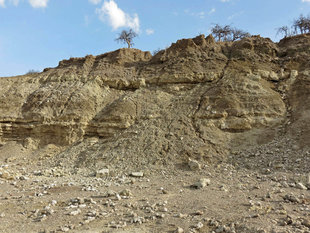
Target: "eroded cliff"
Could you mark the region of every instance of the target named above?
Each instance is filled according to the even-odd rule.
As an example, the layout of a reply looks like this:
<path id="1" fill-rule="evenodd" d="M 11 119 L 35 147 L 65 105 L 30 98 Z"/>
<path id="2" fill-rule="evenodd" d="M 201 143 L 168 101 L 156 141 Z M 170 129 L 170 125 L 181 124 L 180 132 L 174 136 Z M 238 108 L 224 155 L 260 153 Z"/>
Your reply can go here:
<path id="1" fill-rule="evenodd" d="M 61 61 L 58 67 L 45 69 L 42 73 L 0 79 L 0 141 L 4 142 L 12 140 L 26 143 L 31 139 L 37 148 L 51 143 L 62 146 L 69 146 L 73 150 L 80 145 L 75 142 L 86 143 L 93 140 L 101 140 L 95 151 L 89 150 L 83 161 L 108 157 L 116 161 L 130 158 L 137 163 L 146 164 L 168 163 L 172 159 L 181 159 L 192 157 L 208 161 L 224 159 L 227 154 L 244 147 L 260 145 L 280 136 L 291 137 L 304 147 L 310 140 L 310 103 L 310 35 L 302 35 L 284 39 L 274 44 L 270 39 L 254 36 L 234 42 L 215 42 L 212 36 L 201 35 L 195 38 L 180 40 L 155 55 L 135 49 L 123 49 L 97 56 L 89 56 Z M 91 142 L 88 148 L 93 147 Z"/>

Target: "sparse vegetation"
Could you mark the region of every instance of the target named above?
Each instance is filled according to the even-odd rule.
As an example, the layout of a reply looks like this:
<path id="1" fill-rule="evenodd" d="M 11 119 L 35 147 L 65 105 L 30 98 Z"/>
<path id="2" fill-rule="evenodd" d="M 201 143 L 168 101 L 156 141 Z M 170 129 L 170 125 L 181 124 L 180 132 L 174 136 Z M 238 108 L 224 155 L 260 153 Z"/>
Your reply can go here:
<path id="1" fill-rule="evenodd" d="M 162 51 L 162 49 L 160 48 L 156 49 L 152 52 L 153 57 L 154 56 L 158 54 L 158 53 Z"/>
<path id="2" fill-rule="evenodd" d="M 129 30 L 124 30 L 119 34 L 118 38 L 115 39 L 116 41 L 124 43 L 127 43 L 128 47 L 129 48 L 130 48 L 134 45 L 133 40 L 134 38 L 138 36 L 136 32 L 135 32 L 131 29 Z"/>
<path id="3" fill-rule="evenodd" d="M 222 26 L 218 24 L 214 24 L 216 25 L 210 30 L 217 41 L 236 41 L 236 40 L 251 36 L 250 33 L 247 32 L 243 30 L 236 28 L 234 28 L 229 25 Z"/>
<path id="4" fill-rule="evenodd" d="M 282 34 L 285 38 L 292 35 L 292 33 L 289 27 L 287 26 L 283 26 L 279 28 L 277 28 L 277 35 Z"/>
<path id="5" fill-rule="evenodd" d="M 26 73 L 27 75 L 32 74 L 36 74 L 40 72 L 40 71 L 32 69 L 30 70 Z"/>
<path id="6" fill-rule="evenodd" d="M 298 33 L 299 30 L 300 34 L 302 34 L 309 33 L 310 31 L 310 15 L 306 17 L 302 15 L 300 15 L 299 18 L 295 19 L 292 26 L 294 30 L 295 34 L 299 34 Z"/>
<path id="7" fill-rule="evenodd" d="M 277 31 L 277 35 L 281 34 L 284 38 L 295 35 L 301 34 L 310 33 L 310 15 L 307 16 L 301 15 L 296 19 L 294 20 L 292 25 L 290 26 L 292 27 L 287 26 L 283 26 L 276 29 Z"/>

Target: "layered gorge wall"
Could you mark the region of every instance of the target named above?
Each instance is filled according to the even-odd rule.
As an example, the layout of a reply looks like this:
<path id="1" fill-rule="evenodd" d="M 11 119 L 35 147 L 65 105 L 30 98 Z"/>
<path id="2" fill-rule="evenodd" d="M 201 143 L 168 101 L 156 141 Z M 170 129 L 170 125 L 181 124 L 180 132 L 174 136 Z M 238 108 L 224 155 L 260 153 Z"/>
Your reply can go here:
<path id="1" fill-rule="evenodd" d="M 4 78 L 0 78 L 0 142 L 17 141 L 24 143 L 31 139 L 40 147 L 49 144 L 64 146 L 71 146 L 86 140 L 97 138 L 101 142 L 104 153 L 119 153 L 126 159 L 127 153 L 138 156 L 147 156 L 151 154 L 153 159 L 147 161 L 152 163 L 170 156 L 183 156 L 198 157 L 208 160 L 220 158 L 236 149 L 265 143 L 279 136 L 294 138 L 302 146 L 308 146 L 310 138 L 310 35 L 301 35 L 284 39 L 276 44 L 269 39 L 255 36 L 234 42 L 215 42 L 213 37 L 201 35 L 195 38 L 180 40 L 155 55 L 135 49 L 123 49 L 97 56 L 89 56 L 61 61 L 56 68 L 47 68 L 42 73 Z"/>

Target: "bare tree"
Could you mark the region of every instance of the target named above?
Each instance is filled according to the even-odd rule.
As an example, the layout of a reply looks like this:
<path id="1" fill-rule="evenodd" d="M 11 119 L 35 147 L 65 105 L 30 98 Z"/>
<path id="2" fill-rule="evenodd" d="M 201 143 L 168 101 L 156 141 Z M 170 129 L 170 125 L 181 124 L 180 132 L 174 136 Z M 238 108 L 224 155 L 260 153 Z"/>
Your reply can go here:
<path id="1" fill-rule="evenodd" d="M 310 33 L 310 15 L 307 16 L 307 17 L 301 14 L 296 20 L 295 18 L 292 25 L 290 29 L 288 26 L 283 26 L 279 28 L 275 29 L 277 30 L 277 35 L 280 34 L 284 35 L 284 38 L 290 36 L 301 34 Z"/>
<path id="2" fill-rule="evenodd" d="M 212 33 L 217 40 L 217 41 L 221 41 L 222 37 L 224 36 L 223 33 L 223 27 L 218 24 L 216 24 L 211 30 Z"/>
<path id="3" fill-rule="evenodd" d="M 239 39 L 241 39 L 245 37 L 249 37 L 250 35 L 249 33 L 240 29 L 234 28 L 233 28 L 229 25 L 221 26 L 217 24 L 211 29 L 211 31 L 213 35 L 217 40 L 218 41 L 235 41 Z"/>
<path id="4" fill-rule="evenodd" d="M 246 37 L 250 37 L 251 35 L 251 34 L 247 32 L 240 29 L 234 28 L 233 30 L 232 28 L 231 35 L 232 33 L 231 40 L 231 41 L 235 41 Z"/>
<path id="5" fill-rule="evenodd" d="M 284 37 L 285 38 L 292 35 L 292 34 L 288 26 L 283 26 L 279 28 L 277 28 L 277 35 L 282 34 Z"/>
<path id="6" fill-rule="evenodd" d="M 124 30 L 119 34 L 118 38 L 115 39 L 116 41 L 124 43 L 127 43 L 128 47 L 129 48 L 130 48 L 135 44 L 132 42 L 134 38 L 138 36 L 136 32 L 134 32 L 131 28 L 128 32 L 128 30 Z"/>
<path id="7" fill-rule="evenodd" d="M 300 34 L 302 34 L 309 33 L 310 31 L 310 16 L 306 17 L 302 15 L 300 15 L 299 18 L 295 19 L 293 23 L 293 26 L 292 26 L 294 30 L 295 34 L 299 34 L 298 33 L 299 30 Z"/>
<path id="8" fill-rule="evenodd" d="M 305 31 L 306 33 L 310 33 L 310 15 L 308 15 L 305 19 L 304 25 Z"/>
<path id="9" fill-rule="evenodd" d="M 230 26 L 231 25 L 226 25 L 222 27 L 223 39 L 225 41 L 231 41 L 231 37 L 232 29 Z"/>

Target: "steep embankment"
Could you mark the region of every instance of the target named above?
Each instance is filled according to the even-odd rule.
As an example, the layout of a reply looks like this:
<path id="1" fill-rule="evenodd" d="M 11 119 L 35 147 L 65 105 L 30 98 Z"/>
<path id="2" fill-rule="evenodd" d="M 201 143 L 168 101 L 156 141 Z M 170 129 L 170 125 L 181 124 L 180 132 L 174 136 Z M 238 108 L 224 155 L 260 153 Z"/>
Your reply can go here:
<path id="1" fill-rule="evenodd" d="M 269 142 L 275 138 L 284 136 L 294 139 L 302 147 L 307 146 L 310 139 L 310 109 L 309 105 L 310 95 L 310 35 L 303 35 L 284 39 L 277 44 L 268 39 L 256 36 L 229 43 L 215 42 L 212 36 L 205 37 L 202 35 L 195 38 L 180 40 L 155 55 L 135 49 L 122 49 L 95 57 L 91 56 L 61 61 L 58 67 L 45 69 L 43 73 L 0 79 L 0 141 L 18 141 L 27 144 L 31 143 L 34 148 L 50 144 L 70 147 L 58 157 L 66 159 L 80 166 L 101 161 L 112 161 L 122 167 L 131 163 L 135 166 L 164 164 L 185 160 L 189 157 L 209 162 L 225 159 L 227 154 L 235 152 L 245 147 L 255 146 Z"/>

